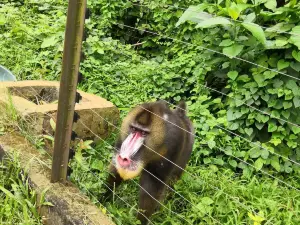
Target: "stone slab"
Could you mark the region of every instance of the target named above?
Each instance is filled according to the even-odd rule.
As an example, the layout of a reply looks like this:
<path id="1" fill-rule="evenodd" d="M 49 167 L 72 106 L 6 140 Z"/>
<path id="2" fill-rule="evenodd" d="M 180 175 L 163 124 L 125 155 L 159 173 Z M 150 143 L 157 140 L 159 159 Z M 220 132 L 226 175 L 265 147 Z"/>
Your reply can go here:
<path id="1" fill-rule="evenodd" d="M 57 112 L 57 103 L 59 92 L 59 82 L 51 81 L 19 81 L 17 82 L 0 82 L 0 107 L 6 105 L 13 105 L 16 110 L 32 127 L 33 134 L 38 135 L 47 135 L 54 136 L 54 132 L 50 125 L 50 121 L 51 117 L 56 122 Z M 81 91 L 77 90 L 83 98 L 79 103 L 75 105 L 75 111 L 80 117 L 79 121 L 73 124 L 73 129 L 80 139 L 87 140 L 98 140 L 97 136 L 104 139 L 108 137 L 110 133 L 114 130 L 114 126 L 108 124 L 111 123 L 117 126 L 119 119 L 119 109 L 110 102 L 98 96 Z M 47 150 L 53 150 L 48 148 L 47 148 Z"/>

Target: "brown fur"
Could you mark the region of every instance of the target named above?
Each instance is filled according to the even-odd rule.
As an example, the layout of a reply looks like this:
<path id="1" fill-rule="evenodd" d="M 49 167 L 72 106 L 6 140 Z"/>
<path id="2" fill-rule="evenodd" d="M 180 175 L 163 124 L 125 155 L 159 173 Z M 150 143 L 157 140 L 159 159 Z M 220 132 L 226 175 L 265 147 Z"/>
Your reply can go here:
<path id="1" fill-rule="evenodd" d="M 127 137 L 131 131 L 132 126 L 138 129 L 144 130 L 149 132 L 145 139 L 144 144 L 133 157 L 132 160 L 138 163 L 136 170 L 131 170 L 122 168 L 116 164 L 115 168 L 111 168 L 111 174 L 107 182 L 110 187 L 117 186 L 124 180 L 131 179 L 137 176 L 141 173 L 140 184 L 146 191 L 140 189 L 139 206 L 145 213 L 138 213 L 138 219 L 140 219 L 143 225 L 147 224 L 147 220 L 154 212 L 157 207 L 157 203 L 153 197 L 159 201 L 164 196 L 165 183 L 174 183 L 181 175 L 183 171 L 173 164 L 175 164 L 184 169 L 190 157 L 194 141 L 192 133 L 194 132 L 193 127 L 185 112 L 186 106 L 184 102 L 180 103 L 177 109 L 173 110 L 169 109 L 166 103 L 160 101 L 152 103 L 145 103 L 132 109 L 124 119 L 121 128 L 121 132 L 116 145 L 116 149 L 120 149 L 123 142 Z M 107 197 L 112 193 L 108 190 L 104 196 Z M 171 124 L 172 123 L 182 128 L 181 129 Z M 168 122 L 161 118 L 168 118 Z M 151 176 L 146 170 L 153 174 Z M 116 156 L 120 153 L 116 152 Z M 157 178 L 161 180 L 160 182 Z"/>

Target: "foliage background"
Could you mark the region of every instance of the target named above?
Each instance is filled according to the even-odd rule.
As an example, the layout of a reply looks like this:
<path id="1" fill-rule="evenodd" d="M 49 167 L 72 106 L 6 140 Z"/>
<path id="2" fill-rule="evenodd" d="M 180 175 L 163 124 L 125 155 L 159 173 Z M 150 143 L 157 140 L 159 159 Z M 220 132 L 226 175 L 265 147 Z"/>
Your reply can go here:
<path id="1" fill-rule="evenodd" d="M 300 128 L 283 121 L 283 119 L 299 125 L 300 92 L 299 87 L 300 55 L 300 3 L 294 0 L 282 7 L 276 8 L 276 0 L 258 0 L 252 1 L 242 0 L 230 1 L 214 0 L 151 1 L 89 0 L 88 4 L 92 15 L 86 22 L 87 39 L 84 45 L 85 60 L 81 65 L 81 72 L 85 76 L 79 88 L 100 95 L 109 100 L 119 107 L 124 115 L 135 104 L 159 98 L 175 103 L 184 98 L 189 104 L 189 114 L 196 128 L 197 137 L 189 169 L 197 168 L 201 165 L 207 165 L 208 171 L 202 171 L 203 175 L 225 169 L 244 175 L 241 179 L 254 179 L 251 175 L 261 169 L 295 185 L 299 180 L 299 166 L 273 154 L 274 152 L 299 162 L 300 158 L 299 138 Z M 5 1 L 0 9 L 0 63 L 13 71 L 19 79 L 36 79 L 59 80 L 66 14 L 66 0 L 25 0 L 23 1 Z M 208 213 L 215 213 L 218 218 L 230 224 L 235 224 L 247 215 L 240 212 L 240 218 L 232 212 L 222 212 L 215 208 Z M 271 212 L 285 224 L 297 224 L 298 219 L 285 213 L 276 215 L 275 210 L 258 203 L 260 209 L 266 213 Z M 104 168 L 97 158 L 100 150 L 83 153 L 88 166 L 93 165 L 99 170 Z M 203 19 L 208 17 L 202 11 L 227 18 L 217 18 L 204 23 Z M 262 114 L 243 104 L 244 102 L 271 115 Z M 267 68 L 262 68 L 233 57 L 239 57 Z M 94 190 L 98 189 L 87 180 L 81 184 L 87 185 Z M 146 29 L 162 34 L 161 36 L 141 31 Z M 264 30 L 251 24 L 252 22 L 269 28 Z M 246 194 L 250 204 L 255 205 L 253 198 Z M 224 95 L 206 88 L 206 86 L 225 93 Z M 252 167 L 237 159 L 237 157 L 255 166 Z M 237 179 L 235 192 L 240 192 Z M 283 72 L 298 79 L 282 75 Z M 121 214 L 121 209 L 113 213 Z M 240 137 L 226 131 L 237 133 Z M 82 171 L 78 168 L 78 177 Z M 216 193 L 205 193 L 209 196 Z M 184 10 L 188 6 L 192 7 L 188 10 Z M 81 167 L 75 164 L 73 168 Z M 136 28 L 129 28 L 121 24 Z M 222 183 L 223 178 L 218 177 Z"/>

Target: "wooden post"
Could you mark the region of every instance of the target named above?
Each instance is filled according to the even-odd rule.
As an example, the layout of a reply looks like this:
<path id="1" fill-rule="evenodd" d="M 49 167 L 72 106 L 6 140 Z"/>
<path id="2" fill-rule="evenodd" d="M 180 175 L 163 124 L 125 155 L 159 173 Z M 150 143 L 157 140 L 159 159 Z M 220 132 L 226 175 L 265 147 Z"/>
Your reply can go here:
<path id="1" fill-rule="evenodd" d="M 59 97 L 57 117 L 56 126 L 53 157 L 51 182 L 64 181 L 66 180 L 67 173 L 69 152 L 75 105 L 75 98 L 77 87 L 78 76 L 83 33 L 87 0 L 69 0 L 67 18 L 64 46 L 63 58 L 62 73 L 60 83 Z"/>

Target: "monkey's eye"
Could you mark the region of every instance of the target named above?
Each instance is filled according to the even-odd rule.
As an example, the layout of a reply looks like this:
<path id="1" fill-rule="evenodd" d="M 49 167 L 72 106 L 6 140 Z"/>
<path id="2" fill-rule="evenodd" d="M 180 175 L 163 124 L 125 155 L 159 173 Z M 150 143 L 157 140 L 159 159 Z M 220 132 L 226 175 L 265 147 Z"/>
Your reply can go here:
<path id="1" fill-rule="evenodd" d="M 146 136 L 147 134 L 147 132 L 143 131 L 142 132 L 142 136 Z"/>
<path id="2" fill-rule="evenodd" d="M 136 132 L 136 128 L 135 127 L 131 127 L 131 131 L 134 132 Z"/>

